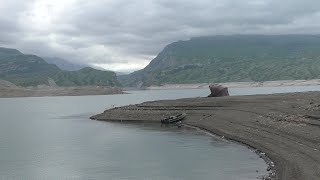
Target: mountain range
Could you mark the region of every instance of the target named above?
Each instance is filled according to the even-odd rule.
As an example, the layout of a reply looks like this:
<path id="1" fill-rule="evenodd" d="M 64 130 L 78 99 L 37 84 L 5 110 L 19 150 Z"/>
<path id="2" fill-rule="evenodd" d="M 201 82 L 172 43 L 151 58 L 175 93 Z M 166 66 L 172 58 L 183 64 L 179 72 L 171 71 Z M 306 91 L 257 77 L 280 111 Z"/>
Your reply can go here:
<path id="1" fill-rule="evenodd" d="M 35 55 L 28 55 L 14 49 L 0 48 L 0 80 L 8 81 L 18 86 L 56 85 L 61 86 L 89 86 L 93 85 L 102 86 L 110 86 L 145 87 L 154 85 L 173 84 L 206 83 L 239 82 L 265 81 L 280 80 L 320 79 L 320 35 L 231 35 L 229 36 L 220 36 L 198 37 L 185 41 L 180 41 L 169 44 L 143 69 L 127 75 L 121 75 L 111 71 L 104 71 L 69 62 L 60 58 L 42 58 Z"/>
<path id="2" fill-rule="evenodd" d="M 0 79 L 3 80 L 8 81 L 16 85 L 25 87 L 30 86 L 47 85 L 70 86 L 120 86 L 115 73 L 111 71 L 107 71 L 97 70 L 89 67 L 85 67 L 79 70 L 75 71 L 67 71 L 60 69 L 57 65 L 48 63 L 42 58 L 35 55 L 30 55 L 24 54 L 17 50 L 16 49 L 0 48 Z"/>

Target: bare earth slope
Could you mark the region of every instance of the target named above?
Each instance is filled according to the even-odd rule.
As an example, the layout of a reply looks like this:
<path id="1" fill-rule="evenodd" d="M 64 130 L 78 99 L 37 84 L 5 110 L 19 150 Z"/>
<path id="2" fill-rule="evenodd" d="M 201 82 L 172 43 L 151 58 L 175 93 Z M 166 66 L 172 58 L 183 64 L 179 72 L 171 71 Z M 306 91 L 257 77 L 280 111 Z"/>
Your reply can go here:
<path id="1" fill-rule="evenodd" d="M 108 110 L 101 114 L 91 117 L 93 119 L 111 121 L 152 122 L 160 123 L 160 119 L 169 115 L 182 112 L 186 112 L 187 116 L 183 123 L 205 129 L 221 136 L 241 142 L 266 153 L 269 158 L 275 163 L 276 179 L 281 180 L 313 180 L 320 179 L 320 92 L 309 92 L 305 93 L 297 93 L 266 95 L 242 96 L 215 98 L 199 98 L 159 101 L 149 102 Z"/>

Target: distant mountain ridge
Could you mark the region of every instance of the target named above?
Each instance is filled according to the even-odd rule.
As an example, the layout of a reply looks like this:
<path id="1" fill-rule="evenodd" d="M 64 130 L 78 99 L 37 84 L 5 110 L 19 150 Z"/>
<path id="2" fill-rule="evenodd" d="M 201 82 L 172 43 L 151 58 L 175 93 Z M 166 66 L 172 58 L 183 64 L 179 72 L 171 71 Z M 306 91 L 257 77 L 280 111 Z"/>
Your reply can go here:
<path id="1" fill-rule="evenodd" d="M 304 79 L 320 79 L 320 35 L 231 35 L 229 36 L 217 36 L 193 38 L 187 41 L 180 41 L 167 45 L 150 64 L 143 69 L 127 75 L 117 77 L 124 86 L 136 86 L 134 87 L 166 84 L 199 83 L 253 81 L 289 80 Z"/>
<path id="2" fill-rule="evenodd" d="M 3 48 L 0 47 L 0 79 L 7 81 L 19 86 L 30 86 L 47 85 L 56 84 L 59 86 L 88 86 L 92 85 L 97 86 L 121 86 L 116 77 L 116 73 L 109 71 L 104 71 L 98 70 L 88 67 L 83 68 L 77 71 L 66 71 L 62 70 L 54 64 L 50 64 L 41 58 L 35 55 L 26 55 L 15 49 Z"/>
<path id="3" fill-rule="evenodd" d="M 26 55 L 17 50 L 14 49 L 0 48 L 0 74 L 21 74 L 37 72 L 38 73 L 45 72 L 49 72 L 47 73 L 53 72 L 59 70 L 59 69 L 56 65 L 50 64 L 49 64 L 39 57 L 34 55 Z"/>
<path id="4" fill-rule="evenodd" d="M 46 62 L 50 64 L 54 64 L 58 66 L 61 70 L 70 71 L 76 71 L 86 67 L 85 65 L 81 64 L 73 63 L 61 58 L 55 57 L 42 57 Z"/>

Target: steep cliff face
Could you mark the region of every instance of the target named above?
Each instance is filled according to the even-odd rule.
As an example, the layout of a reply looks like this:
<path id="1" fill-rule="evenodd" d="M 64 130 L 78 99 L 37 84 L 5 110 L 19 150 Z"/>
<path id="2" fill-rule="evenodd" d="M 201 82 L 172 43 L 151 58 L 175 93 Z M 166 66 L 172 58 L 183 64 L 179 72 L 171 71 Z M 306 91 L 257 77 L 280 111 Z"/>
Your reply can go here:
<path id="1" fill-rule="evenodd" d="M 41 58 L 37 56 L 33 55 L 27 55 L 20 52 L 18 50 L 5 48 L 0 48 L 0 79 L 8 81 L 15 84 L 15 85 L 22 86 L 50 85 L 55 84 L 59 86 L 86 86 L 90 85 L 107 86 L 120 86 L 115 73 L 110 71 L 102 71 L 87 67 L 76 71 L 66 71 L 62 70 L 53 64 L 49 64 Z"/>
<path id="2" fill-rule="evenodd" d="M 193 83 L 216 82 L 245 81 L 291 80 L 320 78 L 320 36 L 316 35 L 235 35 L 231 36 L 218 36 L 193 38 L 187 41 L 180 41 L 170 44 L 154 59 L 150 63 L 147 67 L 141 70 L 125 76 L 120 76 L 119 79 L 125 86 L 143 86 L 158 85 L 166 83 Z"/>

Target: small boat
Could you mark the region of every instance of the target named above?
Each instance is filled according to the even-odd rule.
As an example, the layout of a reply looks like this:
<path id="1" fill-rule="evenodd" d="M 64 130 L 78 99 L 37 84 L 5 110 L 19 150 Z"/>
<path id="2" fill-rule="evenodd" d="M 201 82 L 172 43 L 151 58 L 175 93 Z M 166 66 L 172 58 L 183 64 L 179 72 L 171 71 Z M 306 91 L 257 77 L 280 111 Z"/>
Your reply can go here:
<path id="1" fill-rule="evenodd" d="M 174 123 L 178 122 L 184 119 L 186 115 L 185 113 L 182 113 L 174 116 L 170 116 L 167 118 L 161 120 L 161 123 L 167 124 Z"/>

